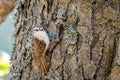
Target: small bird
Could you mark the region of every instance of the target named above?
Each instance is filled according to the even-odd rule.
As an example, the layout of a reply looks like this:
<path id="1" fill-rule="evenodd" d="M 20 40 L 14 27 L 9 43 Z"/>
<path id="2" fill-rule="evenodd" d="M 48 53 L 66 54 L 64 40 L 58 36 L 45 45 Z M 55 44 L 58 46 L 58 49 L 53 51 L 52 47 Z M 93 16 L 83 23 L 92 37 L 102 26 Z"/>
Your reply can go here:
<path id="1" fill-rule="evenodd" d="M 40 59 L 40 63 L 42 71 L 44 71 L 46 74 L 47 71 L 46 66 L 45 57 L 44 57 L 47 50 L 49 46 L 49 42 L 50 44 L 49 39 L 49 38 L 46 32 L 43 28 L 44 27 L 36 27 L 33 29 L 32 36 L 33 34 L 32 43 L 33 47 L 36 53 L 40 54 L 38 55 Z"/>

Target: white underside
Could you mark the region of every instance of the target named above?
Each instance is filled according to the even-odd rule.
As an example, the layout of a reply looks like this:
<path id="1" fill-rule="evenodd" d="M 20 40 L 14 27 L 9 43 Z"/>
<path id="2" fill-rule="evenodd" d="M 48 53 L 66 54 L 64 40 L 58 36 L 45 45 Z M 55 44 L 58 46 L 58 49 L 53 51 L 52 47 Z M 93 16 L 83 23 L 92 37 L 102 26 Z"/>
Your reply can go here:
<path id="1" fill-rule="evenodd" d="M 49 38 L 46 32 L 44 31 L 39 31 L 34 33 L 33 34 L 34 38 L 37 38 L 38 40 L 42 40 L 46 43 L 46 47 L 50 46 L 49 45 Z"/>

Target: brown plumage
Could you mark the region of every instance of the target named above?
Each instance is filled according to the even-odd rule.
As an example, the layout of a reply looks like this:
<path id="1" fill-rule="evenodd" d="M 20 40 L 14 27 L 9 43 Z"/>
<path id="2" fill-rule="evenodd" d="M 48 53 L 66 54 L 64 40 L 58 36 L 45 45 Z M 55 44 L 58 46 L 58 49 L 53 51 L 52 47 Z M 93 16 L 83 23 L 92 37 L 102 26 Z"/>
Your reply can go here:
<path id="1" fill-rule="evenodd" d="M 41 69 L 44 70 L 42 71 L 46 73 L 47 72 L 46 67 L 46 65 L 44 55 L 45 53 L 44 52 L 46 45 L 44 41 L 41 41 L 36 38 L 33 38 L 32 41 L 33 48 L 35 53 L 37 53 L 40 59 Z"/>
<path id="2" fill-rule="evenodd" d="M 37 55 L 37 56 L 40 60 L 40 65 L 43 72 L 47 73 L 46 65 L 45 60 L 45 54 L 48 48 L 49 44 L 49 38 L 47 34 L 42 27 L 37 28 L 39 27 L 35 27 L 33 30 L 32 36 L 33 34 L 32 43 L 33 46 L 32 47 L 34 50 L 35 55 Z M 39 61 L 39 60 L 38 59 L 38 61 Z"/>

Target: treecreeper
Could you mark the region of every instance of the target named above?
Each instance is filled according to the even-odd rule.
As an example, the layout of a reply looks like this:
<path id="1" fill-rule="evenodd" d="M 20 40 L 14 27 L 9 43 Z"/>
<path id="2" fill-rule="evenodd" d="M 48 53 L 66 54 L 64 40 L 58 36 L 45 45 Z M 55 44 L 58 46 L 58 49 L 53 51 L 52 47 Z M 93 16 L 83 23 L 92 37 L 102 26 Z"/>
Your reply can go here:
<path id="1" fill-rule="evenodd" d="M 32 32 L 32 37 L 33 35 L 32 42 L 32 47 L 34 51 L 35 55 L 36 53 L 39 59 L 41 68 L 44 73 L 47 73 L 46 65 L 45 58 L 45 54 L 49 46 L 49 38 L 46 32 L 43 28 L 44 27 L 35 27 Z"/>

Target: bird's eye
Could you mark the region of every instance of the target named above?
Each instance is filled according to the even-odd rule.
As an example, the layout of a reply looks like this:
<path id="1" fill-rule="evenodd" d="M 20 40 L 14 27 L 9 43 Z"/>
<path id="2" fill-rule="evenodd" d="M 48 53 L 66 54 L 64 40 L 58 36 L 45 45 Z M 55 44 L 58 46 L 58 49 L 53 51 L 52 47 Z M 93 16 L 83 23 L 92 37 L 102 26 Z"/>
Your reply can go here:
<path id="1" fill-rule="evenodd" d="M 35 30 L 38 31 L 38 29 Z"/>

